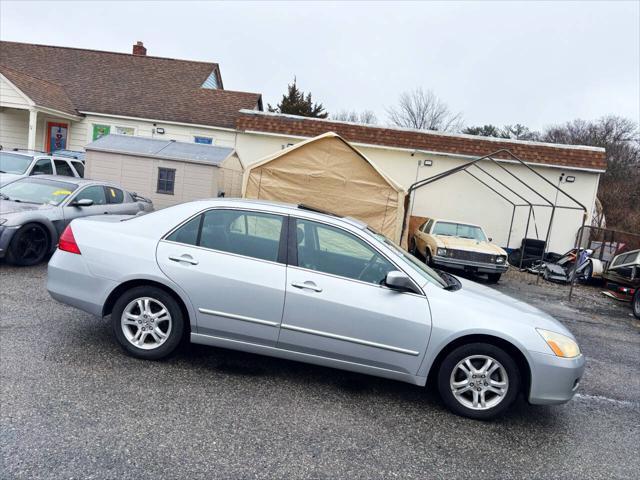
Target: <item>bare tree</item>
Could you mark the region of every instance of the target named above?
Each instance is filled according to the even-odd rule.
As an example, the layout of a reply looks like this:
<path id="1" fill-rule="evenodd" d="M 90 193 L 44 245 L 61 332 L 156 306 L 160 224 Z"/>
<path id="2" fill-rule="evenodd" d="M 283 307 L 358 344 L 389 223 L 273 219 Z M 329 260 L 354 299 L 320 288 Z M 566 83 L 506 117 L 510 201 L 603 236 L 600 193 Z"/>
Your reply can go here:
<path id="1" fill-rule="evenodd" d="M 423 90 L 420 86 L 414 90 L 402 93 L 400 96 L 398 105 L 387 109 L 387 113 L 389 120 L 392 124 L 397 126 L 417 129 L 445 131 L 447 132 L 458 131 L 462 126 L 462 114 L 452 112 L 446 103 L 441 100 L 430 90 Z"/>
<path id="2" fill-rule="evenodd" d="M 640 135 L 637 123 L 632 120 L 610 114 L 595 121 L 575 120 L 559 125 L 548 127 L 543 133 L 541 138 L 544 142 L 594 146 L 606 148 L 607 168 L 599 183 L 598 197 L 601 202 L 607 225 L 611 227 L 632 232 L 640 232 L 640 165 Z"/>
<path id="3" fill-rule="evenodd" d="M 374 112 L 370 110 L 365 110 L 359 113 L 355 110 L 351 111 L 344 110 L 332 115 L 331 119 L 339 121 L 345 121 L 349 122 L 365 124 L 374 125 L 378 123 L 377 118 Z"/>

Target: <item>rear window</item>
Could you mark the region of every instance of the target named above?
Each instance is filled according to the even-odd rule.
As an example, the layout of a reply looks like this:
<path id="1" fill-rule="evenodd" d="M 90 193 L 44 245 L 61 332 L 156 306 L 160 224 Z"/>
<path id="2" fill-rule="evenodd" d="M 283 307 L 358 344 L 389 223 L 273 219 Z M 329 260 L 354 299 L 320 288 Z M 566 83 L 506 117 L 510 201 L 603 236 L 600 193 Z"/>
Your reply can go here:
<path id="1" fill-rule="evenodd" d="M 33 157 L 25 155 L 14 154 L 6 152 L 0 152 L 0 173 L 20 174 L 24 174 L 33 160 Z"/>
<path id="2" fill-rule="evenodd" d="M 72 162 L 73 165 L 75 169 L 80 177 L 84 178 L 84 165 L 80 162 Z"/>

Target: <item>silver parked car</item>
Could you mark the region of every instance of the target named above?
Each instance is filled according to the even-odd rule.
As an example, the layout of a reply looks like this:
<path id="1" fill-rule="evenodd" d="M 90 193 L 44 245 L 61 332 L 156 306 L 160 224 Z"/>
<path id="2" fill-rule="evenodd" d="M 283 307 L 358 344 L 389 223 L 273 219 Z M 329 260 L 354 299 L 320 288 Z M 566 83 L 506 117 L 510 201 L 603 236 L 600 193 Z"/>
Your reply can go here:
<path id="1" fill-rule="evenodd" d="M 33 175 L 56 175 L 72 177 L 84 177 L 84 163 L 78 158 L 71 158 L 66 155 L 58 154 L 49 154 L 42 152 L 26 150 L 16 150 L 12 151 L 0 151 L 0 187 L 21 178 Z"/>
<path id="2" fill-rule="evenodd" d="M 120 186 L 110 183 L 77 178 L 43 175 L 19 179 L 0 188 L 0 257 L 19 265 L 32 265 L 42 262 L 46 256 L 55 249 L 60 234 L 69 222 L 75 218 L 93 215 L 116 214 L 133 214 L 154 210 L 150 201 L 125 191 Z"/>
<path id="3" fill-rule="evenodd" d="M 110 315 L 115 338 L 130 355 L 145 359 L 160 359 L 172 353 L 186 334 L 195 343 L 246 351 L 370 374 L 424 386 L 428 377 L 435 377 L 445 405 L 458 414 L 481 419 L 491 418 L 507 409 L 522 391 L 532 404 L 559 404 L 571 400 L 578 386 L 586 362 L 572 334 L 565 327 L 545 313 L 484 286 L 436 272 L 357 220 L 323 214 L 308 208 L 239 199 L 218 199 L 190 202 L 132 219 L 92 217 L 74 220 L 61 237 L 59 248 L 49 262 L 48 290 L 55 299 L 101 317 Z"/>

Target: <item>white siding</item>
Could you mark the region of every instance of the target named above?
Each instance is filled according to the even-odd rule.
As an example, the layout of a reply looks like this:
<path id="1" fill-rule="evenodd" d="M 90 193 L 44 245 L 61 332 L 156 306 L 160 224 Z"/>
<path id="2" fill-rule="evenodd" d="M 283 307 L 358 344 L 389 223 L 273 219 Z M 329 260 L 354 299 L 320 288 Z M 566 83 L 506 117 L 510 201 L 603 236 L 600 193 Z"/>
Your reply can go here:
<path id="1" fill-rule="evenodd" d="M 32 104 L 27 100 L 25 95 L 6 80 L 5 77 L 0 74 L 0 106 L 7 107 L 28 109 Z"/>
<path id="2" fill-rule="evenodd" d="M 29 111 L 25 110 L 8 108 L 0 108 L 0 144 L 3 149 L 7 150 L 15 148 L 27 148 L 28 127 L 29 117 Z"/>
<path id="3" fill-rule="evenodd" d="M 119 119 L 112 117 L 106 117 L 89 115 L 78 123 L 83 126 L 85 138 L 83 142 L 83 147 L 87 144 L 93 142 L 93 125 L 110 125 L 112 134 L 116 126 L 133 128 L 136 136 L 140 136 L 165 140 L 173 140 L 182 142 L 193 143 L 195 136 L 211 137 L 214 145 L 234 148 L 235 142 L 235 132 L 212 128 L 170 124 L 159 122 L 153 122 L 139 119 L 131 120 Z M 156 128 L 163 128 L 165 132 L 164 134 L 153 133 Z"/>
<path id="4" fill-rule="evenodd" d="M 463 172 L 418 190 L 413 201 L 412 215 L 438 217 L 478 224 L 482 226 L 498 245 L 507 246 L 512 209 L 510 204 Z M 361 146 L 357 145 L 358 149 L 386 174 L 406 189 L 417 180 L 427 178 L 472 160 L 450 156 L 417 154 L 411 157 L 411 152 L 397 149 Z M 535 170 L 556 185 L 561 172 L 575 177 L 575 183 L 562 183 L 561 188 L 585 205 L 589 215 L 586 223 L 589 224 L 597 190 L 599 173 L 537 166 Z M 303 140 L 284 136 L 239 133 L 236 149 L 246 167 L 281 149 L 288 144 Z M 562 253 L 573 246 L 577 231 L 582 222 L 582 211 L 572 210 L 556 210 L 552 228 L 550 246 L 552 250 Z M 512 165 L 507 167 L 529 185 L 553 202 L 555 201 L 555 189 L 522 166 Z M 489 165 L 485 168 L 532 203 L 545 204 L 544 200 L 523 186 L 498 167 Z M 509 247 L 516 248 L 524 235 L 529 207 L 517 207 Z M 528 236 L 536 238 L 534 225 L 537 225 L 539 238 L 544 239 L 549 223 L 551 208 L 535 207 L 535 221 L 531 219 Z M 572 202 L 560 194 L 557 200 L 558 205 L 573 206 Z M 500 187 L 495 188 L 516 203 L 524 203 Z M 434 162 L 431 167 L 418 166 L 418 161 L 430 159 Z"/>

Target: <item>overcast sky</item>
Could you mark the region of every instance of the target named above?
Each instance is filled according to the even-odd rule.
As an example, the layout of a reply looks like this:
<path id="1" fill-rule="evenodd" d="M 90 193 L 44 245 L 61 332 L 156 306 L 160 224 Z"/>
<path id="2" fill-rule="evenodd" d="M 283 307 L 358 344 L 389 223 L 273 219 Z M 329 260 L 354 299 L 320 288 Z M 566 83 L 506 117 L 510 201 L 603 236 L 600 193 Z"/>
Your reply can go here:
<path id="1" fill-rule="evenodd" d="M 126 52 L 137 39 L 143 41 L 150 55 L 219 62 L 226 89 L 261 92 L 265 103 L 276 103 L 295 74 L 301 89 L 310 91 L 331 113 L 342 109 L 373 110 L 382 124 L 386 122 L 385 108 L 395 103 L 400 92 L 420 86 L 432 90 L 454 110 L 462 112 L 466 125 L 523 123 L 535 129 L 578 117 L 589 119 L 612 113 L 640 121 L 640 2 L 502 2 L 390 3 L 379 2 L 335 3 L 297 3 L 129 2 L 14 2 L 0 1 L 0 38 L 7 40 Z"/>

